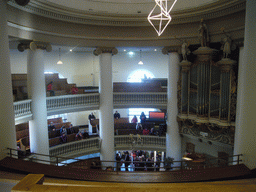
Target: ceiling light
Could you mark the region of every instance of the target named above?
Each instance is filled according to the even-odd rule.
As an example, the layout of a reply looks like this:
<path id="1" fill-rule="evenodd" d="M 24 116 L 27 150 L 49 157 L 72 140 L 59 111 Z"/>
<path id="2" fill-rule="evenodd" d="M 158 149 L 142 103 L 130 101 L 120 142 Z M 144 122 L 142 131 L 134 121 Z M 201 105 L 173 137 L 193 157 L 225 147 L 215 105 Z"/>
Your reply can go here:
<path id="1" fill-rule="evenodd" d="M 70 53 L 71 52 L 74 50 L 70 49 Z"/>
<path id="2" fill-rule="evenodd" d="M 127 53 L 130 55 L 131 56 L 135 55 L 134 54 L 134 52 L 131 51 Z"/>
<path id="3" fill-rule="evenodd" d="M 140 51 L 140 61 L 138 63 L 139 65 L 143 65 L 142 59 L 141 50 Z"/>
<path id="4" fill-rule="evenodd" d="M 149 13 L 148 18 L 149 23 L 151 24 L 156 31 L 159 37 L 162 34 L 166 28 L 171 21 L 172 17 L 171 19 L 170 13 L 173 7 L 177 1 L 178 0 L 175 0 L 173 4 L 172 5 L 168 11 L 167 1 L 169 0 L 155 0 L 156 4 L 151 12 Z M 153 23 L 155 21 L 159 21 L 159 24 L 154 23 L 156 24 L 154 25 Z M 158 28 L 157 30 L 157 26 L 159 26 Z M 160 14 L 159 12 L 160 10 Z"/>
<path id="5" fill-rule="evenodd" d="M 61 61 L 61 48 L 59 48 L 59 62 L 58 60 L 57 64 L 60 65 L 64 63 Z"/>

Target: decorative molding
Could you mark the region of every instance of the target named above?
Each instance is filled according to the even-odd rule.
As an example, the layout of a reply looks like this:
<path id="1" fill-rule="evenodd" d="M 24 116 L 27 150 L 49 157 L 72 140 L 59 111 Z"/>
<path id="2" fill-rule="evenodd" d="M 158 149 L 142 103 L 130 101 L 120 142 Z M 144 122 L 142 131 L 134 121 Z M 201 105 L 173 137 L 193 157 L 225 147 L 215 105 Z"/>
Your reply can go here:
<path id="1" fill-rule="evenodd" d="M 112 53 L 110 54 L 115 55 L 119 52 L 118 51 L 115 47 L 99 47 L 97 48 L 93 51 L 93 54 L 96 56 L 102 55 L 100 54 L 104 53 Z"/>
<path id="2" fill-rule="evenodd" d="M 179 128 L 180 134 L 182 134 L 194 136 L 200 138 L 209 139 L 207 140 L 216 141 L 224 144 L 233 145 L 234 143 L 234 127 L 222 127 L 215 124 L 205 123 L 198 123 L 194 121 L 190 120 L 187 120 L 183 121 L 179 121 Z"/>
<path id="3" fill-rule="evenodd" d="M 23 41 L 18 45 L 18 49 L 21 53 L 22 52 L 27 49 L 29 49 L 33 51 L 35 51 L 37 49 L 47 50 L 45 51 L 50 52 L 52 51 L 52 46 L 48 43 L 41 42 L 31 41 Z"/>
<path id="4" fill-rule="evenodd" d="M 162 53 L 166 55 L 167 54 L 173 52 L 178 52 L 180 55 L 181 51 L 181 47 L 179 46 L 166 46 L 168 47 L 164 47 L 162 50 Z"/>
<path id="5" fill-rule="evenodd" d="M 14 0 L 8 1 L 8 5 L 27 12 L 49 18 L 70 22 L 76 23 L 87 24 L 99 25 L 116 26 L 149 26 L 147 19 L 147 15 L 143 14 L 137 16 L 125 14 L 116 14 L 98 13 L 94 13 L 87 11 L 79 11 L 77 10 L 57 7 L 52 4 L 48 2 L 43 2 L 36 0 L 31 0 L 29 4 L 24 7 L 17 5 Z M 208 20 L 224 16 L 245 10 L 246 0 L 222 0 L 208 5 L 202 6 L 196 8 L 186 9 L 181 10 L 172 12 L 172 24 L 188 23 L 193 22 L 200 21 L 201 18 L 204 18 L 204 20 Z"/>

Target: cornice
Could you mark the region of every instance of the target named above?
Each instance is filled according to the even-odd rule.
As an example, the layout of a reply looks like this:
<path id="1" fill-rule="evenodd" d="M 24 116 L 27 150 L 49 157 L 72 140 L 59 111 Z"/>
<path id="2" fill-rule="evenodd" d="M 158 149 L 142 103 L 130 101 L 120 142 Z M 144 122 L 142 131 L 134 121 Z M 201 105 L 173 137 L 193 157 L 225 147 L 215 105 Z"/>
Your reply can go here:
<path id="1" fill-rule="evenodd" d="M 10 0 L 8 3 L 9 6 L 34 14 L 45 17 L 58 20 L 75 23 L 94 25 L 117 26 L 148 26 L 150 25 L 147 20 L 147 15 L 143 14 L 138 16 L 133 15 L 117 14 L 92 13 L 88 11 L 81 11 L 70 9 L 66 9 L 58 7 L 55 7 L 50 4 L 42 2 L 38 0 L 31 0 L 29 4 L 24 7 L 17 5 L 14 0 Z M 208 5 L 202 6 L 196 8 L 186 9 L 172 12 L 172 20 L 171 25 L 174 24 L 187 23 L 199 21 L 202 17 L 206 20 L 212 19 L 225 16 L 231 14 L 245 10 L 245 0 L 222 0 Z"/>

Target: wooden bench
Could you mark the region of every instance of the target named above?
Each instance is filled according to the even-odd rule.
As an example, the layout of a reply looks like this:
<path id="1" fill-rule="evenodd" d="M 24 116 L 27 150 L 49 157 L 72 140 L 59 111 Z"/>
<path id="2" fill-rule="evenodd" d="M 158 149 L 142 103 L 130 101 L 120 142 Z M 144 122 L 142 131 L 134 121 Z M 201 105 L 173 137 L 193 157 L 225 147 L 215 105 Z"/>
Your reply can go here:
<path id="1" fill-rule="evenodd" d="M 134 134 L 134 135 L 138 134 L 142 135 L 143 130 L 142 132 L 142 130 L 130 129 L 120 129 L 116 130 L 116 135 L 125 135 Z"/>
<path id="2" fill-rule="evenodd" d="M 63 123 L 62 117 L 57 118 L 49 119 L 47 120 L 48 124 L 52 124 L 50 123 L 56 124 Z"/>
<path id="3" fill-rule="evenodd" d="M 117 123 L 119 124 L 114 124 L 114 126 L 115 130 L 122 129 L 136 129 L 136 125 L 138 124 L 134 123 Z"/>

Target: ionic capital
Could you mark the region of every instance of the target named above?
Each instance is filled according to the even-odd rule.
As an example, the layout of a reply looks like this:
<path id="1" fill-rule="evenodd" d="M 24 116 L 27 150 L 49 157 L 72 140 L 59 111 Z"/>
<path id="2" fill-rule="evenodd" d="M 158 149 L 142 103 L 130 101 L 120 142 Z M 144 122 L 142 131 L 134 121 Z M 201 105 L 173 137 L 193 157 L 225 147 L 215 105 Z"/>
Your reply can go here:
<path id="1" fill-rule="evenodd" d="M 29 50 L 36 51 L 34 50 L 39 49 L 46 50 L 47 52 L 51 52 L 52 50 L 52 46 L 48 43 L 43 42 L 27 41 L 23 41 L 25 42 L 21 42 L 18 46 L 18 50 L 21 52 L 25 51 L 27 49 L 31 49 Z"/>
<path id="2" fill-rule="evenodd" d="M 180 54 L 181 52 L 181 47 L 179 46 L 167 46 L 169 47 L 165 47 L 162 49 L 162 53 L 165 54 L 167 54 L 172 52 L 176 52 Z"/>
<path id="3" fill-rule="evenodd" d="M 114 55 L 118 53 L 118 50 L 114 47 L 99 47 L 97 48 L 93 51 L 94 56 L 95 55 L 98 56 L 102 54 L 103 53 L 112 53 L 110 54 Z"/>
<path id="4" fill-rule="evenodd" d="M 182 68 L 182 72 L 188 72 L 190 70 L 191 62 L 187 61 L 188 60 L 183 60 L 180 64 L 180 65 Z"/>

